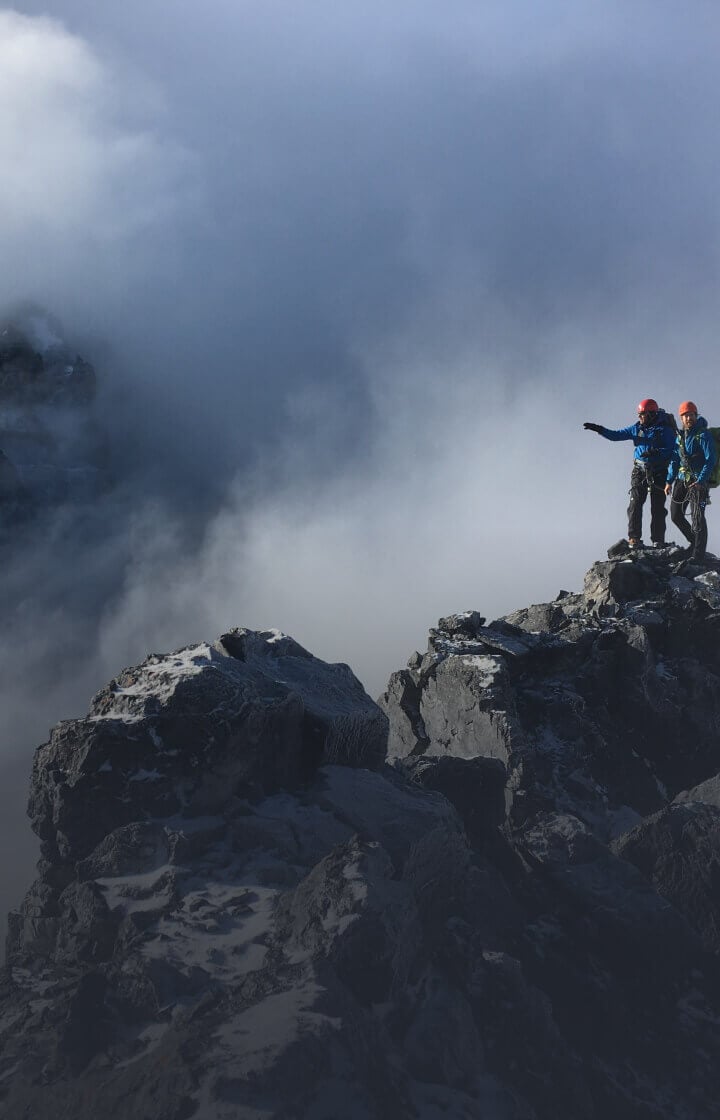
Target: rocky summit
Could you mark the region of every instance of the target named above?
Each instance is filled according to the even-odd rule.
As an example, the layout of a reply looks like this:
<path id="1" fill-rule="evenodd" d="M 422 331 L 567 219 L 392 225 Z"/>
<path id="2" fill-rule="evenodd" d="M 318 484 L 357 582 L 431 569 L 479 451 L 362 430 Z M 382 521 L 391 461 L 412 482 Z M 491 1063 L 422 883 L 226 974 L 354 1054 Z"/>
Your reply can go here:
<path id="1" fill-rule="evenodd" d="M 671 547 L 627 555 L 620 549 L 588 571 L 583 589 L 489 622 L 475 610 L 442 619 L 375 705 L 346 666 L 323 663 L 282 633 L 239 630 L 124 671 L 94 698 L 87 717 L 59 724 L 35 756 L 28 812 L 42 847 L 37 879 L 10 922 L 0 1012 L 0 1109 L 5 1120 L 132 1120 L 447 1120 L 710 1120 L 718 1115 L 720 1093 L 720 563 L 688 566 Z"/>

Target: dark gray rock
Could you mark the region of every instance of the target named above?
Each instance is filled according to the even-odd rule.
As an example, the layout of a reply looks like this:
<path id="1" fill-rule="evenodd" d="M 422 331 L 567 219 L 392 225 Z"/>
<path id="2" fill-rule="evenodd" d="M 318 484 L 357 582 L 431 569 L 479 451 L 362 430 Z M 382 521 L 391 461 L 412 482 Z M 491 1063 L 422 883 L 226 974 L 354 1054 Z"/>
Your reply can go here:
<path id="1" fill-rule="evenodd" d="M 393 674 L 381 703 L 390 718 L 389 757 L 393 761 L 416 757 L 497 758 L 508 769 L 507 798 L 511 821 L 518 826 L 539 812 L 573 812 L 605 840 L 632 827 L 639 819 L 662 808 L 683 787 L 717 771 L 715 729 L 720 723 L 720 646 L 718 632 L 720 574 L 710 564 L 678 594 L 672 550 L 653 550 L 594 565 L 586 577 L 584 595 L 560 594 L 554 603 L 525 608 L 486 626 L 477 611 L 449 617 L 430 632 L 428 652 L 420 667 Z M 683 744 L 693 743 L 690 758 Z"/>
<path id="2" fill-rule="evenodd" d="M 594 564 L 585 577 L 584 594 L 588 606 L 597 610 L 607 605 L 619 605 L 638 600 L 649 600 L 663 591 L 666 583 L 665 573 L 650 563 L 637 562 L 629 560 L 611 560 Z"/>
<path id="3" fill-rule="evenodd" d="M 346 665 L 325 665 L 277 633 L 255 634 L 244 629 L 223 637 L 218 643 L 187 648 L 167 657 L 153 655 L 140 666 L 123 672 L 94 698 L 88 717 L 60 724 L 36 754 L 29 809 L 34 829 L 42 840 L 44 854 L 55 862 L 70 863 L 86 859 L 113 832 L 124 843 L 123 828 L 133 822 L 180 813 L 213 814 L 240 792 L 295 785 L 327 761 L 350 765 L 378 766 L 384 758 L 388 722 Z"/>
<path id="4" fill-rule="evenodd" d="M 378 700 L 379 706 L 385 711 L 392 711 L 393 717 L 389 730 L 387 751 L 390 759 L 407 757 L 415 753 L 424 753 L 430 742 L 425 729 L 420 710 L 421 689 L 418 669 L 419 665 L 414 669 L 401 670 L 393 674 L 386 692 Z"/>
<path id="5" fill-rule="evenodd" d="M 375 768 L 384 761 L 387 748 L 388 726 L 386 718 L 367 694 L 349 667 L 341 663 L 330 665 L 316 658 L 292 639 L 277 632 L 256 632 L 245 629 L 236 629 L 218 639 L 215 648 L 226 652 L 234 659 L 262 674 L 267 679 L 275 681 L 301 697 L 304 711 L 304 733 L 307 753 L 315 755 L 314 762 Z"/>
<path id="6" fill-rule="evenodd" d="M 681 791 L 674 799 L 676 803 L 697 802 L 713 806 L 720 809 L 720 774 L 716 774 L 705 781 L 699 784 L 692 789 Z"/>
<path id="7" fill-rule="evenodd" d="M 681 912 L 699 935 L 707 951 L 720 954 L 720 806 L 689 800 L 684 803 L 676 803 L 647 819 L 618 841 L 615 847 L 616 852 L 637 867 L 658 893 Z"/>
<path id="8" fill-rule="evenodd" d="M 92 366 L 77 355 L 73 356 L 65 343 L 62 328 L 58 321 L 41 309 L 27 307 L 17 312 L 11 321 L 0 325 L 0 400 L 26 405 L 53 404 L 86 404 L 92 402 L 96 389 L 96 377 Z"/>
<path id="9" fill-rule="evenodd" d="M 507 771 L 499 760 L 483 756 L 467 759 L 447 755 L 439 758 L 424 755 L 405 759 L 398 767 L 409 779 L 427 789 L 435 790 L 443 794 L 459 813 L 468 836 L 476 847 L 494 839 L 499 828 L 504 824 L 507 812 L 506 791 Z"/>
<path id="10" fill-rule="evenodd" d="M 424 753 L 442 755 L 447 753 L 470 759 L 480 754 L 507 762 L 512 749 L 512 731 L 516 726 L 507 664 L 502 654 L 482 651 L 443 658 L 427 676 L 420 699 L 419 711 L 428 741 Z"/>
<path id="11" fill-rule="evenodd" d="M 431 631 L 428 648 L 392 678 L 379 710 L 345 666 L 326 666 L 284 634 L 238 630 L 123 672 L 94 698 L 88 717 L 59 725 L 35 758 L 30 811 L 43 845 L 37 880 L 10 924 L 7 971 L 0 985 L 0 1106 L 8 1120 L 74 1119 L 233 1120 L 264 1115 L 297 1120 L 438 1118 L 513 1120 L 714 1120 L 720 1088 L 720 958 L 718 938 L 720 655 L 720 575 L 713 560 L 692 578 L 677 573 L 671 549 L 594 565 L 582 596 L 567 594 L 489 623 L 476 611 L 447 617 Z"/>
<path id="12" fill-rule="evenodd" d="M 102 877 L 151 872 L 168 863 L 171 843 L 168 830 L 156 821 L 134 821 L 107 834 L 87 858 L 78 862 L 77 869 L 81 881 Z"/>
<path id="13" fill-rule="evenodd" d="M 93 499 L 109 485 L 105 436 L 93 410 L 96 391 L 96 375 L 92 365 L 68 347 L 59 324 L 45 312 L 37 308 L 27 307 L 18 311 L 12 320 L 0 325 L 0 447 L 4 456 L 0 461 L 0 500 L 3 504 L 3 520 L 26 518 L 43 506 Z"/>

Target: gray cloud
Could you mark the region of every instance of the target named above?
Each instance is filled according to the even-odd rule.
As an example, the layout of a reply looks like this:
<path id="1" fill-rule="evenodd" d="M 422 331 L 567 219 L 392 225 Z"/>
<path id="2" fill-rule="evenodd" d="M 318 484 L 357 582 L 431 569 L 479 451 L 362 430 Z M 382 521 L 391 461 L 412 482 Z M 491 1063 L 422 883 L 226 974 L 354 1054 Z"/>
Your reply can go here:
<path id="1" fill-rule="evenodd" d="M 373 693 L 418 644 L 438 615 L 472 606 L 491 616 L 576 585 L 586 567 L 623 533 L 629 454 L 579 430 L 583 418 L 620 426 L 631 421 L 636 399 L 651 393 L 671 408 L 689 394 L 717 418 L 718 168 L 714 139 L 720 89 L 714 47 L 720 17 L 713 5 L 698 3 L 691 19 L 678 3 L 452 3 L 358 4 L 136 0 L 117 5 L 58 0 L 0 11 L 0 144 L 6 169 L 0 187 L 0 304 L 30 298 L 50 307 L 103 376 L 100 404 L 123 488 L 90 514 L 44 531 L 55 542 L 29 545 L 6 575 L 2 642 L 3 749 L 11 788 L 50 723 L 84 710 L 88 695 L 126 662 L 236 624 L 282 627 L 325 658 L 348 660 Z"/>

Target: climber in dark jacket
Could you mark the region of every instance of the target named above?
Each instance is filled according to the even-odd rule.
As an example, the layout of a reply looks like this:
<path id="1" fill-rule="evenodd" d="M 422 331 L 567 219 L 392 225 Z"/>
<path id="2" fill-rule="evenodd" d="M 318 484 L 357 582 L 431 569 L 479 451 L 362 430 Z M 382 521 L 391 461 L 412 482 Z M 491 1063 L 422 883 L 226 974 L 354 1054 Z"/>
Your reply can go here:
<path id="1" fill-rule="evenodd" d="M 642 548 L 642 509 L 649 492 L 650 494 L 651 518 L 651 538 L 656 547 L 664 546 L 667 511 L 665 504 L 665 486 L 669 464 L 676 450 L 676 430 L 673 418 L 658 406 L 653 398 L 641 400 L 638 406 L 638 421 L 631 426 L 618 430 L 611 430 L 597 424 L 585 422 L 583 428 L 596 432 L 611 441 L 632 440 L 635 448 L 630 490 L 630 501 L 627 512 L 628 518 L 628 541 L 631 548 Z"/>
<path id="2" fill-rule="evenodd" d="M 678 407 L 682 428 L 677 438 L 675 451 L 669 465 L 665 494 L 671 494 L 671 519 L 689 543 L 687 554 L 691 559 L 700 561 L 704 559 L 708 535 L 705 511 L 708 500 L 708 483 L 717 459 L 715 443 L 704 417 L 699 417 L 697 407 L 692 401 L 685 401 Z M 689 504 L 691 513 L 691 524 L 684 515 Z"/>

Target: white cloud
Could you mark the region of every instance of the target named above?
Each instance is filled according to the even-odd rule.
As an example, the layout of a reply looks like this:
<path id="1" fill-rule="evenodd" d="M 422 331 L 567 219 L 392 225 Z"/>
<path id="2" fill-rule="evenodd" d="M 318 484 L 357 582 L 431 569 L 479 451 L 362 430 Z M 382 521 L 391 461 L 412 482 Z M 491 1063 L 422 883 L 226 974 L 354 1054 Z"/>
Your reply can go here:
<path id="1" fill-rule="evenodd" d="M 0 180 L 0 251 L 3 261 L 0 304 L 29 297 L 44 300 L 62 311 L 67 289 L 83 284 L 89 307 L 98 300 L 98 287 L 107 300 L 123 286 L 135 282 L 152 259 L 143 239 L 163 243 L 180 211 L 194 204 L 197 189 L 192 159 L 181 146 L 162 137 L 155 127 L 156 98 L 146 97 L 145 120 L 138 119 L 138 98 L 131 85 L 132 75 L 107 63 L 81 37 L 72 34 L 56 21 L 0 9 L 0 150 L 3 159 Z"/>

